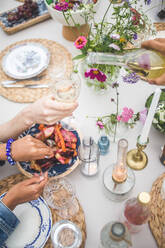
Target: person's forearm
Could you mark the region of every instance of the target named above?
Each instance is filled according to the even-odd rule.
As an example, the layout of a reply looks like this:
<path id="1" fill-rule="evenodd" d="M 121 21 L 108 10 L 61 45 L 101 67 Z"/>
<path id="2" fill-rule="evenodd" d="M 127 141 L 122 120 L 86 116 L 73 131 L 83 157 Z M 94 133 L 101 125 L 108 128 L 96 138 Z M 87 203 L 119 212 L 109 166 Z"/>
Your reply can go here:
<path id="1" fill-rule="evenodd" d="M 30 127 L 33 123 L 31 115 L 31 111 L 28 105 L 26 108 L 25 108 L 21 111 L 11 120 L 5 123 L 0 125 L 0 140 L 1 142 L 5 142 L 7 139 L 12 138 L 16 138 L 24 131 Z"/>

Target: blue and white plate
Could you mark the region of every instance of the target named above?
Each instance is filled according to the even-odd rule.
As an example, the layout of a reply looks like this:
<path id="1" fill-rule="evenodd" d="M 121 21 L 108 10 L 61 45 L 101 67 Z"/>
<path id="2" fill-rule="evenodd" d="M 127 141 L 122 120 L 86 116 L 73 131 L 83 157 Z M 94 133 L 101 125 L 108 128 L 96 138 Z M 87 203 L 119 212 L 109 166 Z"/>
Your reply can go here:
<path id="1" fill-rule="evenodd" d="M 20 221 L 19 225 L 16 228 L 9 238 L 7 240 L 5 244 L 2 248 L 40 248 L 44 247 L 45 244 L 49 237 L 51 231 L 52 223 L 52 217 L 51 212 L 47 204 L 41 196 L 37 200 L 33 200 L 33 201 L 18 205 L 13 211 Z M 0 199 L 2 199 L 4 195 L 3 193 L 0 197 Z"/>
<path id="2" fill-rule="evenodd" d="M 76 157 L 73 157 L 68 164 L 62 164 L 59 162 L 55 163 L 48 171 L 48 176 L 50 177 L 54 177 L 59 178 L 65 176 L 69 174 L 77 167 L 79 163 L 79 159 L 77 155 Z M 28 172 L 30 178 L 31 174 L 37 173 L 36 172 L 36 171 L 30 168 L 30 162 L 24 161 L 26 162 L 21 162 L 17 163 L 18 168 L 20 169 L 20 165 L 24 171 L 25 169 L 27 175 Z M 41 131 L 38 129 L 39 125 L 40 124 L 36 124 L 28 130 L 19 136 L 22 137 L 23 137 L 27 135 L 32 135 L 32 136 Z M 80 138 L 79 134 L 77 130 L 75 130 L 71 132 L 73 132 L 77 138 L 76 150 L 78 151 L 78 150 L 80 143 Z M 63 124 L 61 125 L 67 125 L 65 124 L 61 123 Z M 20 171 L 23 172 L 22 170 Z"/>
<path id="3" fill-rule="evenodd" d="M 2 62 L 2 68 L 5 73 L 9 76 L 16 79 L 26 79 L 34 77 L 41 73 L 44 70 L 48 67 L 50 59 L 50 54 L 47 48 L 38 42 L 25 42 L 23 43 L 15 46 L 10 49 L 7 54 L 3 57 Z"/>

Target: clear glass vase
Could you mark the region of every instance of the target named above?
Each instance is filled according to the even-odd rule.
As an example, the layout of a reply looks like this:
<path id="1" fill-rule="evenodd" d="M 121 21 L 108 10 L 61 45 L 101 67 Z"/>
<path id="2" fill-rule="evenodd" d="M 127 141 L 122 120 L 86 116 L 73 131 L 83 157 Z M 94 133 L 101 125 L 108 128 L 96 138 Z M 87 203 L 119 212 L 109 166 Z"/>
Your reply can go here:
<path id="1" fill-rule="evenodd" d="M 95 92 L 100 95 L 105 94 L 110 88 L 113 82 L 117 81 L 118 77 L 120 73 L 120 67 L 117 66 L 101 65 L 102 68 L 98 68 L 98 66 L 97 64 L 97 68 L 95 68 L 96 65 L 91 66 L 87 64 L 85 60 L 84 60 L 80 63 L 79 68 L 79 70 L 81 74 L 83 80 L 86 82 L 87 86 L 91 88 Z M 105 74 L 106 78 L 106 80 L 102 82 L 102 75 Z M 91 72 L 91 69 L 98 69 L 100 71 L 92 72 Z M 87 71 L 89 74 L 89 76 L 87 78 L 86 73 Z M 98 76 L 95 75 L 97 74 Z M 90 78 L 92 77 L 93 79 Z M 100 73 L 100 77 L 99 75 Z M 99 79 L 101 80 L 98 80 Z"/>

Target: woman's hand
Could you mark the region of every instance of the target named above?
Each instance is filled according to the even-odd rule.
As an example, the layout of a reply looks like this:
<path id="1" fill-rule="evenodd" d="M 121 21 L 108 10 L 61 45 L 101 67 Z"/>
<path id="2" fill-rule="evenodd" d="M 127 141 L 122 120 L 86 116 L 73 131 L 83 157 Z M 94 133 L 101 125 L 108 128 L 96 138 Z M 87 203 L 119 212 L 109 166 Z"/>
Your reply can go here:
<path id="1" fill-rule="evenodd" d="M 24 131 L 30 128 L 35 123 L 51 125 L 56 123 L 58 121 L 68 116 L 72 115 L 72 112 L 76 109 L 78 105 L 75 101 L 75 103 L 66 103 L 58 102 L 50 95 L 46 96 L 44 96 L 44 97 L 31 104 L 30 104 L 21 111 L 11 120 L 6 123 L 0 125 L 0 141 L 6 142 L 5 141 L 9 138 L 16 138 Z"/>
<path id="2" fill-rule="evenodd" d="M 56 123 L 58 121 L 68 116 L 71 116 L 73 111 L 77 108 L 78 104 L 76 102 L 72 103 L 64 103 L 56 101 L 54 97 L 52 95 L 48 95 L 27 106 L 24 111 L 26 111 L 29 119 L 29 122 L 36 123 L 51 125 Z"/>
<path id="3" fill-rule="evenodd" d="M 11 150 L 12 158 L 16 161 L 28 161 L 40 159 L 42 159 L 46 156 L 51 157 L 55 156 L 51 148 L 46 145 L 41 141 L 29 135 L 26 136 L 13 142 L 12 145 Z"/>
<path id="4" fill-rule="evenodd" d="M 44 176 L 34 176 L 30 179 L 25 180 L 13 186 L 7 193 L 2 200 L 2 201 L 9 209 L 13 210 L 17 205 L 22 203 L 31 201 L 36 199 L 41 195 L 45 185 L 47 183 L 48 179 L 48 174 L 46 173 L 45 172 Z"/>
<path id="5" fill-rule="evenodd" d="M 159 38 L 152 40 L 144 41 L 141 45 L 142 48 L 151 49 L 159 52 L 163 55 L 165 56 L 165 38 Z M 163 75 L 155 79 L 146 80 L 151 84 L 162 85 L 165 85 L 165 72 Z"/>

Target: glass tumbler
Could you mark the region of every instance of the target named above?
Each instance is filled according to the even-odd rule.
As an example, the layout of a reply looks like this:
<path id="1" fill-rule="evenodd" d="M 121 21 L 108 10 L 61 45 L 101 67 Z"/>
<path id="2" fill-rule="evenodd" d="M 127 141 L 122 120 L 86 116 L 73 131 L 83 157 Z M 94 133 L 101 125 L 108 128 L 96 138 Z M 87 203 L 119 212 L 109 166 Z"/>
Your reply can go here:
<path id="1" fill-rule="evenodd" d="M 100 155 L 98 146 L 95 142 L 92 137 L 85 137 L 82 141 L 82 143 L 79 148 L 78 151 L 78 156 L 81 162 L 81 171 L 83 175 L 88 176 L 93 176 L 97 174 L 98 173 L 99 165 L 99 157 Z"/>
<path id="2" fill-rule="evenodd" d="M 78 202 L 76 198 L 75 191 L 69 181 L 63 178 L 64 179 L 55 179 L 49 180 L 45 187 L 44 188 L 43 195 L 46 201 L 51 208 L 56 209 L 57 214 L 64 219 L 69 219 L 76 215 L 79 210 L 79 206 Z"/>

